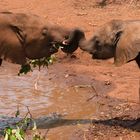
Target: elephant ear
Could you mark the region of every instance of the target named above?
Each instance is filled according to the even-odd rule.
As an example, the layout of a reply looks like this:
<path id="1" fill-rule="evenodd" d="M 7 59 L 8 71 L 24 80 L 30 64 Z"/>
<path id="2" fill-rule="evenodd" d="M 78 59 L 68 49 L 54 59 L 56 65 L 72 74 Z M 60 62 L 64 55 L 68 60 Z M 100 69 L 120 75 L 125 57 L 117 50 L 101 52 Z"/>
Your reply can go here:
<path id="1" fill-rule="evenodd" d="M 26 38 L 26 34 L 24 33 L 22 29 L 19 28 L 19 27 L 15 25 L 12 25 L 10 26 L 11 28 L 15 33 L 21 44 L 24 45 L 25 43 Z"/>
<path id="2" fill-rule="evenodd" d="M 26 58 L 25 47 L 24 49 L 26 35 L 24 33 L 18 26 L 13 25 L 9 25 L 9 28 L 3 32 L 5 35 L 5 43 L 0 47 L 4 47 L 4 49 L 3 53 L 2 58 L 7 61 L 18 64 L 25 64 L 26 62 Z"/>
<path id="3" fill-rule="evenodd" d="M 140 51 L 140 39 L 139 39 L 132 41 L 128 39 L 127 40 L 125 36 L 121 38 L 118 43 L 116 49 L 115 57 L 114 58 L 114 62 L 116 66 L 120 66 L 130 61 L 135 59 L 138 55 Z"/>

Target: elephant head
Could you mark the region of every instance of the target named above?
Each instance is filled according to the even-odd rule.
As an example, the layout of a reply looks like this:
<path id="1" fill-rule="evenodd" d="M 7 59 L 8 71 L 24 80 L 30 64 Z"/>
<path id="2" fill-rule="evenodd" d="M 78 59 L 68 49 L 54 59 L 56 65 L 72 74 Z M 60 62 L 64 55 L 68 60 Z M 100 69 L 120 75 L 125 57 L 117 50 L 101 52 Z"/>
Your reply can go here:
<path id="1" fill-rule="evenodd" d="M 46 20 L 40 17 L 35 15 L 31 15 L 20 13 L 4 12 L 0 13 L 0 36 L 1 34 L 0 43 L 0 58 L 6 60 L 10 61 L 13 63 L 15 63 L 23 65 L 26 63 L 26 58 L 33 59 L 38 59 L 44 57 L 48 57 L 52 54 L 57 52 L 59 48 L 59 46 L 63 46 L 62 51 L 66 52 L 67 53 L 71 53 L 76 50 L 78 46 L 80 41 L 80 37 L 79 33 L 83 33 L 82 31 L 75 29 L 69 29 L 59 26 L 48 23 Z M 67 40 L 68 40 L 68 44 L 63 43 Z"/>
<path id="2" fill-rule="evenodd" d="M 88 41 L 87 41 L 85 45 L 80 48 L 92 54 L 92 58 L 97 59 L 107 59 L 113 57 L 114 57 L 114 63 L 118 66 L 119 66 L 132 60 L 136 60 L 136 61 L 140 68 L 140 21 L 127 21 L 117 20 L 113 20 L 109 22 L 100 27 L 94 34 L 94 36 Z"/>
<path id="3" fill-rule="evenodd" d="M 61 50 L 66 53 L 70 53 L 70 54 L 77 50 L 79 46 L 83 46 L 82 45 L 85 40 L 85 35 L 83 31 L 77 28 L 77 29 L 72 30 L 71 32 L 63 42 L 62 44 L 63 48 L 62 46 Z"/>

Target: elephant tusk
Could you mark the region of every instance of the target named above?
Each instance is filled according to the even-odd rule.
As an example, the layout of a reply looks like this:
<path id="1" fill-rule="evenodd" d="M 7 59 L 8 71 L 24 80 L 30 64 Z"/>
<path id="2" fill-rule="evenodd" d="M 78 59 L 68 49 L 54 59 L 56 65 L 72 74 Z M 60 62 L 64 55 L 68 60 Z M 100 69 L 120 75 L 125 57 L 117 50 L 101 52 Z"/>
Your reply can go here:
<path id="1" fill-rule="evenodd" d="M 69 45 L 68 41 L 66 40 L 65 40 L 61 43 L 64 45 Z"/>
<path id="2" fill-rule="evenodd" d="M 60 49 L 63 49 L 65 47 L 61 46 L 60 45 Z"/>

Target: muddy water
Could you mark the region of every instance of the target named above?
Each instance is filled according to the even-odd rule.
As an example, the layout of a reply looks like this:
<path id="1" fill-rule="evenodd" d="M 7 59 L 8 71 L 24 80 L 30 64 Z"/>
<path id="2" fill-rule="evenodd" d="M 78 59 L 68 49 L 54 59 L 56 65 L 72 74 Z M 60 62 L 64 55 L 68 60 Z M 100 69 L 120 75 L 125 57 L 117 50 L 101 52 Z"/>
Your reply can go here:
<path id="1" fill-rule="evenodd" d="M 36 87 L 35 86 L 37 79 L 38 75 L 38 71 L 35 70 L 30 76 L 30 74 L 25 76 L 17 76 L 18 69 L 19 68 L 15 67 L 15 71 L 9 71 L 6 67 L 0 75 L 0 114 L 4 114 L 4 115 L 8 114 L 9 115 L 13 115 L 18 107 L 20 107 L 20 111 L 21 109 L 23 113 L 27 111 L 25 106 L 29 106 L 31 110 L 32 111 L 36 111 L 42 109 L 40 108 L 45 108 L 49 106 L 51 104 L 48 99 L 48 97 L 51 93 L 51 90 L 54 88 L 52 84 L 48 82 L 43 82 L 44 80 L 42 77 L 37 84 L 37 86 L 38 86 L 39 83 L 39 87 Z M 35 88 L 36 88 L 38 89 L 36 90 Z"/>
<path id="2" fill-rule="evenodd" d="M 67 113 L 66 110 L 72 110 L 68 113 L 74 114 L 78 111 L 74 109 L 77 108 L 81 113 L 83 109 L 82 109 L 80 105 L 77 104 L 81 103 L 84 107 L 84 101 L 82 104 L 82 99 L 83 99 L 85 95 L 84 94 L 82 95 L 81 91 L 78 91 L 78 87 L 69 88 L 65 89 L 66 87 L 61 88 L 63 87 L 60 85 L 55 84 L 46 78 L 48 78 L 48 76 L 47 71 L 43 70 L 40 72 L 38 72 L 38 69 L 27 75 L 21 76 L 17 76 L 16 72 L 18 72 L 15 66 L 15 72 L 8 71 L 8 69 L 4 69 L 4 71 L 0 76 L 0 114 L 4 114 L 13 115 L 17 108 L 18 106 L 23 111 L 21 112 L 26 112 L 26 106 L 29 106 L 30 109 L 33 113 L 40 112 L 39 115 L 42 115 L 43 111 L 47 112 L 47 107 L 49 111 L 50 110 L 57 112 L 61 111 Z"/>
<path id="3" fill-rule="evenodd" d="M 0 114 L 3 116 L 9 117 L 14 116 L 17 109 L 18 107 L 20 111 L 22 116 L 23 116 L 27 113 L 27 109 L 26 106 L 28 106 L 34 118 L 39 118 L 43 116 L 46 116 L 51 113 L 57 113 L 62 115 L 62 116 L 67 119 L 61 123 L 56 121 L 56 123 L 52 125 L 54 126 L 49 125 L 50 128 L 56 126 L 60 126 L 60 128 L 58 134 L 60 136 L 63 130 L 70 132 L 74 126 L 73 127 L 74 123 L 76 125 L 80 123 L 83 124 L 89 124 L 90 122 L 90 118 L 92 118 L 93 114 L 97 112 L 98 111 L 98 107 L 97 103 L 93 104 L 88 101 L 88 99 L 94 95 L 96 93 L 93 93 L 92 89 L 89 85 L 85 85 L 81 87 L 81 85 L 72 86 L 68 87 L 64 81 L 61 83 L 52 81 L 50 77 L 51 75 L 53 78 L 53 74 L 49 75 L 47 69 L 43 69 L 40 73 L 38 70 L 34 70 L 33 72 L 26 75 L 18 76 L 17 75 L 19 68 L 19 66 L 11 64 L 5 62 L 1 68 L 0 69 L 1 73 L 0 74 Z M 47 124 L 44 123 L 46 122 L 42 122 L 38 124 L 40 129 L 48 128 Z M 49 138 L 50 136 L 53 140 L 54 135 L 50 133 Z M 67 136 L 70 133 L 66 133 L 66 138 Z M 66 123 L 66 127 L 62 126 Z M 67 76 L 66 74 L 64 78 L 68 77 Z"/>
<path id="4" fill-rule="evenodd" d="M 89 66 L 76 65 L 74 69 L 72 69 L 75 64 L 69 65 L 57 63 L 48 69 L 42 69 L 40 73 L 37 69 L 26 75 L 17 76 L 18 71 L 20 66 L 11 64 L 5 62 L 0 69 L 0 115 L 5 116 L 4 120 L 11 122 L 11 116 L 14 116 L 18 106 L 22 117 L 28 112 L 26 106 L 28 106 L 32 115 L 36 119 L 38 127 L 44 134 L 49 127 L 49 132 L 47 137 L 52 140 L 57 140 L 55 139 L 64 140 L 69 138 L 74 139 L 72 135 L 74 132 L 80 129 L 84 132 L 87 131 L 92 119 L 94 120 L 100 117 L 102 106 L 104 110 L 111 111 L 109 107 L 103 105 L 110 103 L 112 107 L 116 105 L 122 100 L 109 100 L 105 97 L 108 93 L 112 94 L 112 91 L 117 90 L 116 86 L 111 78 L 116 78 L 110 74 L 105 75 L 100 72 L 100 68 L 98 72 L 100 75 L 96 76 L 97 73 L 91 68 L 89 72 Z M 3 121 L 0 120 L 0 130 L 8 124 L 3 124 Z M 57 116 L 52 116 L 55 114 L 60 114 Z M 59 119 L 59 115 L 63 117 Z M 105 98 L 98 98 L 104 96 Z M 93 86 L 92 88 L 91 83 Z M 48 118 L 46 117 L 51 116 Z"/>
<path id="5" fill-rule="evenodd" d="M 43 69 L 39 73 L 37 69 L 26 75 L 17 76 L 18 70 L 19 70 L 19 66 L 11 64 L 5 62 L 0 69 L 1 73 L 0 74 L 0 114 L 7 117 L 4 118 L 6 122 L 12 122 L 8 117 L 14 116 L 18 106 L 23 117 L 27 112 L 26 106 L 28 106 L 33 117 L 37 119 L 37 124 L 39 129 L 46 131 L 46 129 L 50 128 L 48 135 L 49 139 L 56 140 L 59 136 L 59 139 L 66 139 L 71 136 L 74 130 L 79 128 L 86 129 L 89 125 L 91 123 L 91 119 L 98 114 L 99 110 L 99 106 L 98 101 L 93 103 L 92 100 L 97 93 L 91 86 L 90 83 L 95 82 L 96 87 L 100 89 L 103 83 L 95 81 L 90 75 L 89 76 L 82 73 L 77 74 L 76 72 L 68 68 L 63 65 L 57 64 L 49 68 L 49 70 Z M 58 114 L 62 115 L 63 119 L 59 120 L 56 116 L 56 121 L 52 115 L 49 122 L 46 118 L 40 118 L 43 116 L 47 116 L 50 114 Z M 0 128 L 7 126 L 1 122 L 0 122 Z M 105 92 L 103 89 L 103 93 Z"/>

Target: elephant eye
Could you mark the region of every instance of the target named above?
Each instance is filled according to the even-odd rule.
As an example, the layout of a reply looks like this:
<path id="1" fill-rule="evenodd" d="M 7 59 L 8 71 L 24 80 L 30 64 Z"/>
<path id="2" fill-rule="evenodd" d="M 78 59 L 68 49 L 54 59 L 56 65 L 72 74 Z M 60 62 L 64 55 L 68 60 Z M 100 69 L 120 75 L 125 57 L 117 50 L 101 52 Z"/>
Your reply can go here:
<path id="1" fill-rule="evenodd" d="M 95 42 L 96 45 L 100 44 L 100 42 L 97 36 L 94 36 L 93 40 L 92 38 L 93 42 Z"/>

